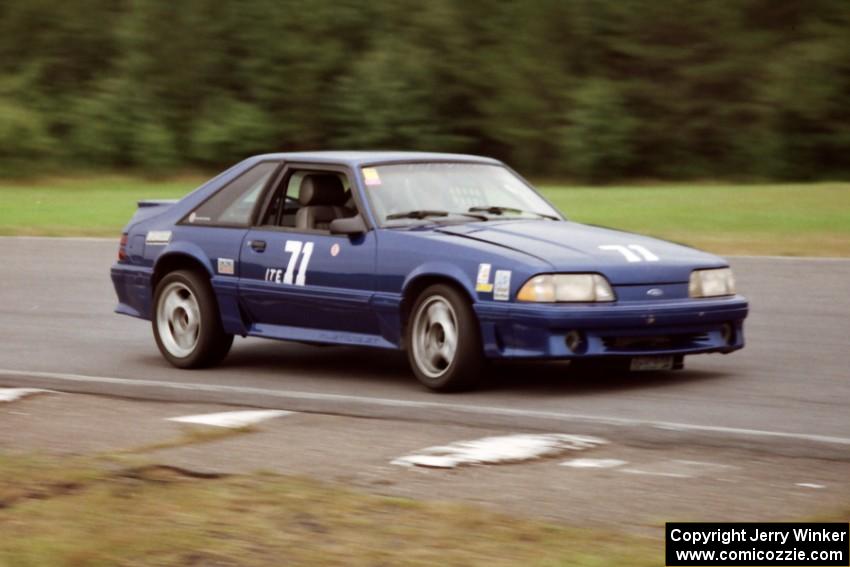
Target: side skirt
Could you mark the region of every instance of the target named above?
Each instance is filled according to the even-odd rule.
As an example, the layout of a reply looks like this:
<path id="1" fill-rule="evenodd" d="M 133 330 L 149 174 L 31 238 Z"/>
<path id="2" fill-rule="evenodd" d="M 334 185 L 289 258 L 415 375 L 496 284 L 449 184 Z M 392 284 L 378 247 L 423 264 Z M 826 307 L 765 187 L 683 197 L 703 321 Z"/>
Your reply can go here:
<path id="1" fill-rule="evenodd" d="M 288 326 L 255 323 L 250 326 L 247 334 L 251 336 L 283 340 L 311 343 L 365 346 L 397 350 L 398 346 L 388 341 L 381 336 L 368 334 Z"/>

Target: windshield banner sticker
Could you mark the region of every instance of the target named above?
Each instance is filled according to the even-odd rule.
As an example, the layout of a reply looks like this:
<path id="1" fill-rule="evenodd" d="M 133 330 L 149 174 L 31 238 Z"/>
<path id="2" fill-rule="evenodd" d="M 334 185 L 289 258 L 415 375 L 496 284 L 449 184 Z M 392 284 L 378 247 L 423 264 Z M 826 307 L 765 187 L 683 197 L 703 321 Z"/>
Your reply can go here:
<path id="1" fill-rule="evenodd" d="M 480 263 L 478 270 L 476 284 L 476 292 L 489 293 L 493 291 L 493 284 L 489 282 L 492 266 L 488 263 Z"/>
<path id="2" fill-rule="evenodd" d="M 510 288 L 511 270 L 498 270 L 495 272 L 494 289 L 494 294 L 493 296 L 494 300 L 505 301 L 509 300 L 510 294 Z"/>
<path id="3" fill-rule="evenodd" d="M 362 171 L 365 183 L 368 186 L 372 186 L 381 185 L 381 181 L 377 169 L 373 168 L 363 168 Z"/>

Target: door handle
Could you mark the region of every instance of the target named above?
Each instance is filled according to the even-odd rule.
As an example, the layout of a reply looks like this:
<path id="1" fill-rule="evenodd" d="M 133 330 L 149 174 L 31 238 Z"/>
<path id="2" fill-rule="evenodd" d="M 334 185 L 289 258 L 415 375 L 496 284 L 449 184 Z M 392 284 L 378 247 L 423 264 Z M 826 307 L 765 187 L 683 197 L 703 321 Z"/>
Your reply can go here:
<path id="1" fill-rule="evenodd" d="M 266 242 L 262 240 L 252 240 L 250 243 L 251 248 L 258 253 L 263 253 L 266 248 Z"/>

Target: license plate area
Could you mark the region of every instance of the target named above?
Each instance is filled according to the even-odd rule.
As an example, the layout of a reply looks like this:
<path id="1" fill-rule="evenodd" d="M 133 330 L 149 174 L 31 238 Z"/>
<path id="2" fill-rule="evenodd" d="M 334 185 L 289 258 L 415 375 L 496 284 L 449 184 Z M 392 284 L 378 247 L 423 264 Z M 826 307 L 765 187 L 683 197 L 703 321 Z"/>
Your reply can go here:
<path id="1" fill-rule="evenodd" d="M 672 370 L 674 366 L 674 356 L 642 356 L 640 357 L 632 357 L 630 363 L 630 371 L 659 371 Z"/>

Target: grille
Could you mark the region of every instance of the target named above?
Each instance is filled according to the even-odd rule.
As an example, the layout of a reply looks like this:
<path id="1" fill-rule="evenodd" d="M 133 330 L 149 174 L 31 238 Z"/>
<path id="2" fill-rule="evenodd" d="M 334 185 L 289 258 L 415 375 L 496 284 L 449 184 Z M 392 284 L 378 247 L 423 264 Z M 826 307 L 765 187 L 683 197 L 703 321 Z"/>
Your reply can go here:
<path id="1" fill-rule="evenodd" d="M 603 343 L 607 350 L 628 351 L 661 350 L 672 350 L 696 346 L 709 340 L 709 336 L 704 333 L 690 333 L 686 334 L 659 335 L 653 336 L 614 336 L 602 337 Z"/>

